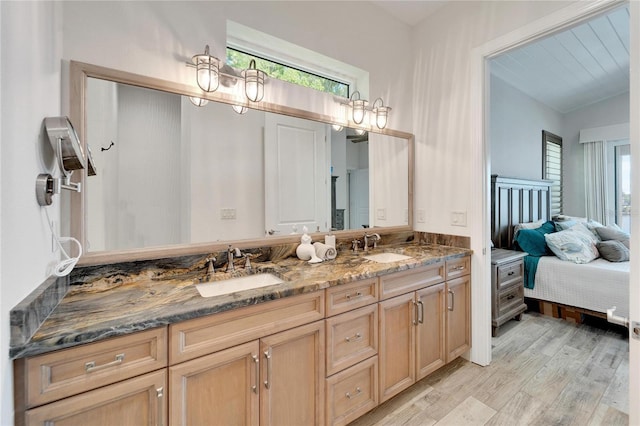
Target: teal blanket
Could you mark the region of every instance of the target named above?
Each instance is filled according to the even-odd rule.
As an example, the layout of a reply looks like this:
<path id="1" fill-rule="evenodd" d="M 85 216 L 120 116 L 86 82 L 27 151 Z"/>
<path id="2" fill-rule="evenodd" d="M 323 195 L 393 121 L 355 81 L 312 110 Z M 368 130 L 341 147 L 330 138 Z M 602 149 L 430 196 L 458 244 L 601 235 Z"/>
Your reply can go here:
<path id="1" fill-rule="evenodd" d="M 524 257 L 524 287 L 529 289 L 533 289 L 535 284 L 535 276 L 537 269 L 538 263 L 540 259 L 540 256 L 534 256 L 528 255 Z"/>

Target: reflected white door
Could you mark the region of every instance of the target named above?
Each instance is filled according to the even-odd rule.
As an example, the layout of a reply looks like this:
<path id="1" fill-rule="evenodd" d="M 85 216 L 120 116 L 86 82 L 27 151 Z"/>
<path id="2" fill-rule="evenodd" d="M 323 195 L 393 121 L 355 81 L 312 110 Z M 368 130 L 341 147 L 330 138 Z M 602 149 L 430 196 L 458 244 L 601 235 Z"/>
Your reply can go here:
<path id="1" fill-rule="evenodd" d="M 328 230 L 330 205 L 329 170 L 326 135 L 326 124 L 291 117 L 266 114 L 265 126 L 265 224 L 268 235 L 278 235 L 289 234 L 296 228 L 300 234 L 304 225 L 311 232 Z"/>
<path id="2" fill-rule="evenodd" d="M 362 229 L 370 226 L 369 209 L 369 199 L 368 195 L 369 191 L 369 169 L 358 169 L 349 171 L 350 222 L 348 227 L 351 229 Z"/>

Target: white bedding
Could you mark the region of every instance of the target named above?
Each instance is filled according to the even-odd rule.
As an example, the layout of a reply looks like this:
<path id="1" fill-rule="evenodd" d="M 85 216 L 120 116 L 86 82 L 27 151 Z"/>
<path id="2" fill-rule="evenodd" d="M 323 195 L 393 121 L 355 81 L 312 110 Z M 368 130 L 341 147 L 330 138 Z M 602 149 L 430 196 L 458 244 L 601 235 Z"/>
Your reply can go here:
<path id="1" fill-rule="evenodd" d="M 535 298 L 604 313 L 611 307 L 616 306 L 616 314 L 628 318 L 629 282 L 629 262 L 614 263 L 600 258 L 586 264 L 576 264 L 572 262 L 564 261 L 554 256 L 545 256 L 540 258 L 535 278 L 535 284 L 534 289 L 524 289 L 525 297 Z"/>

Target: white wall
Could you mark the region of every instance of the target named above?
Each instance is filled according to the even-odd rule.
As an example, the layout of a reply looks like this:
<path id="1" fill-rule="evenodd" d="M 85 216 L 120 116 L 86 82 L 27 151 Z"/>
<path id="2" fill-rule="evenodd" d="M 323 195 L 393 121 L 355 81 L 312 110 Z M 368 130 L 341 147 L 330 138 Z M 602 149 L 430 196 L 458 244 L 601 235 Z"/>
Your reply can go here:
<path id="1" fill-rule="evenodd" d="M 12 364 L 8 357 L 9 333 L 9 311 L 44 280 L 57 257 L 52 251 L 50 233 L 43 209 L 38 205 L 34 193 L 35 179 L 38 173 L 55 170 L 51 148 L 42 131 L 42 122 L 45 116 L 60 116 L 62 35 L 62 4 L 54 2 L 0 2 L 1 26 L 1 113 L 2 121 L 1 138 L 2 148 L 0 189 L 2 206 L 0 282 L 0 390 L 0 424 L 13 424 Z M 49 209 L 51 219 L 59 223 L 59 197 Z"/>
<path id="2" fill-rule="evenodd" d="M 579 134 L 581 129 L 624 123 L 628 123 L 630 119 L 629 100 L 628 92 L 600 102 L 565 114 L 564 119 L 563 149 L 565 157 L 563 166 L 566 173 L 564 177 L 564 203 L 566 207 L 565 211 L 567 215 L 584 217 L 586 215 L 585 204 L 584 155 L 583 147 L 579 142 Z"/>
<path id="3" fill-rule="evenodd" d="M 414 133 L 416 138 L 416 169 L 415 208 L 425 210 L 426 223 L 416 223 L 415 230 L 466 236 L 470 236 L 470 227 L 451 226 L 451 211 L 470 211 L 471 194 L 482 190 L 484 182 L 471 175 L 472 136 L 469 124 L 471 120 L 470 103 L 471 54 L 473 49 L 491 40 L 566 6 L 566 2 L 497 2 L 453 2 L 441 9 L 414 29 L 414 76 L 413 85 L 415 93 L 413 104 Z"/>
<path id="4" fill-rule="evenodd" d="M 490 83 L 490 142 L 491 160 L 490 167 L 491 173 L 509 177 L 515 177 L 535 179 L 542 179 L 542 129 L 563 137 L 563 115 L 551 108 L 530 97 L 502 80 L 492 75 Z"/>

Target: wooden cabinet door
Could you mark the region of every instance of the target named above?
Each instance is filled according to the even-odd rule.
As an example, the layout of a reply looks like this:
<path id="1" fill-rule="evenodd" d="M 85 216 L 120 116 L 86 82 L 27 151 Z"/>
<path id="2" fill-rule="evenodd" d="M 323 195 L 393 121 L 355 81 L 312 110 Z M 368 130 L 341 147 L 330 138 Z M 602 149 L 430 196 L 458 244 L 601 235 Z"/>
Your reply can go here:
<path id="1" fill-rule="evenodd" d="M 379 303 L 380 338 L 379 343 L 379 375 L 380 395 L 379 402 L 382 403 L 408 387 L 415 382 L 415 337 L 416 307 L 414 301 L 414 291 Z"/>
<path id="2" fill-rule="evenodd" d="M 432 372 L 444 365 L 446 361 L 445 346 L 445 284 L 441 283 L 421 290 L 416 293 L 416 300 L 418 304 L 418 322 L 416 330 L 416 380 L 420 380 Z"/>
<path id="3" fill-rule="evenodd" d="M 259 341 L 251 342 L 176 365 L 169 368 L 170 391 L 170 413 L 171 425 L 257 425 L 259 421 Z"/>
<path id="4" fill-rule="evenodd" d="M 324 346 L 325 342 L 324 321 L 318 321 L 313 323 L 269 336 L 262 339 L 260 345 L 261 361 L 260 420 L 261 426 L 275 425 L 324 425 L 324 410 L 325 361 Z"/>
<path id="5" fill-rule="evenodd" d="M 127 380 L 32 409 L 26 412 L 26 425 L 62 426 L 69 425 L 162 425 L 167 424 L 166 420 L 167 412 L 164 397 L 166 386 L 166 368 L 158 371 Z"/>
<path id="6" fill-rule="evenodd" d="M 470 323 L 470 274 L 447 282 L 447 334 L 446 332 L 447 363 L 461 355 L 469 349 L 471 344 Z"/>

